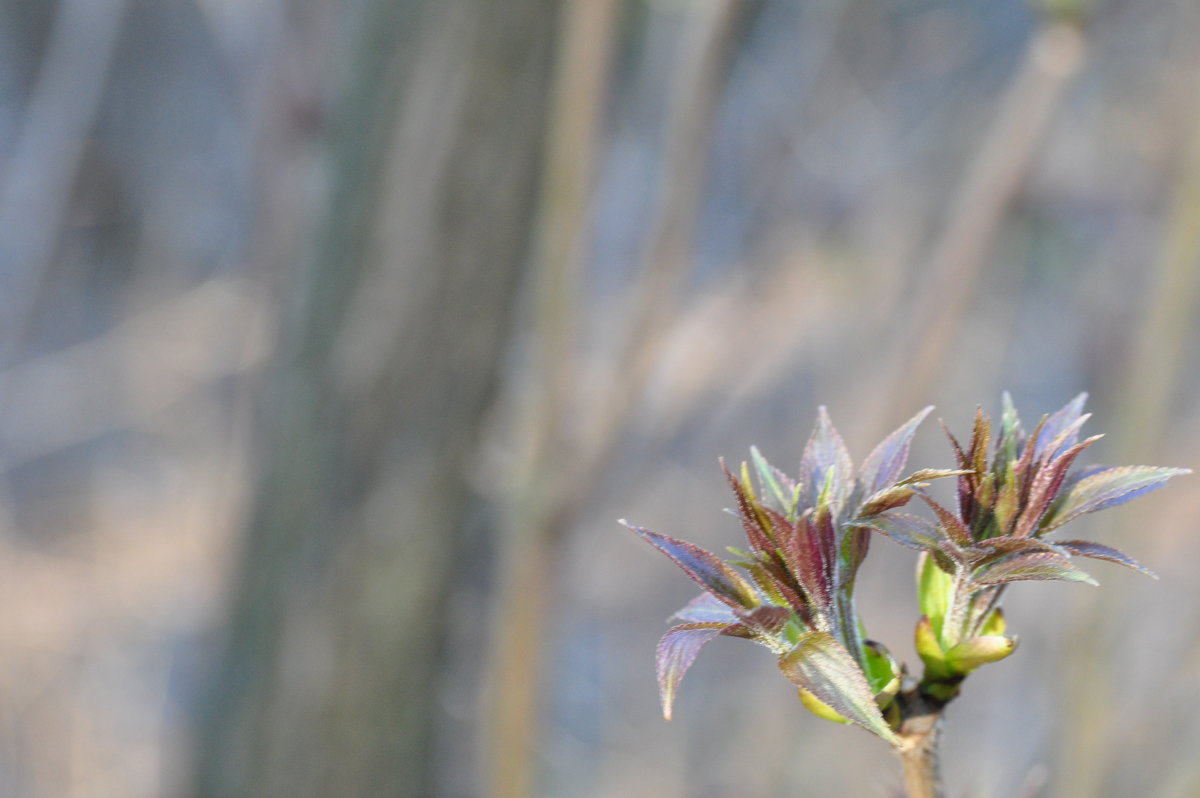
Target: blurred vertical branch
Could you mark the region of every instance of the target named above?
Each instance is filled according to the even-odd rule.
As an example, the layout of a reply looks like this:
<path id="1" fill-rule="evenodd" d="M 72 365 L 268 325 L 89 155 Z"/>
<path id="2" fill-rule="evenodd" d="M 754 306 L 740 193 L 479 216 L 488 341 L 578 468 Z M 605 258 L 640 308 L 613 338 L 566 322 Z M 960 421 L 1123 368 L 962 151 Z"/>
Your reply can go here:
<path id="1" fill-rule="evenodd" d="M 511 305 L 531 238 L 558 0 L 404 2 L 365 0 L 348 10 L 351 24 L 334 61 L 349 65 L 330 122 L 324 207 L 284 320 L 283 348 L 261 410 L 264 451 L 225 651 L 200 737 L 194 795 L 205 796 L 433 795 L 435 791 L 438 678 L 444 669 L 445 610 L 472 497 L 464 476 L 498 377 Z"/>
<path id="2" fill-rule="evenodd" d="M 51 31 L 23 117 L 15 149 L 5 164 L 0 205 L 0 291 L 4 298 L 0 319 L 0 364 L 7 365 L 27 328 L 36 305 L 39 281 L 53 252 L 67 208 L 83 149 L 99 108 L 128 0 L 59 0 Z"/>
<path id="3" fill-rule="evenodd" d="M 653 223 L 642 260 L 640 276 L 631 290 L 629 321 L 600 391 L 593 397 L 580 396 L 570 375 L 578 344 L 573 295 L 586 216 L 586 176 L 594 158 L 595 136 L 613 42 L 616 3 L 578 3 L 568 22 L 560 78 L 546 199 L 559 207 L 546 212 L 535 298 L 539 321 L 536 333 L 538 392 L 528 413 L 533 441 L 510 493 L 509 526 L 495 627 L 488 730 L 489 790 L 493 798 L 527 798 L 534 782 L 533 744 L 537 728 L 540 648 L 556 589 L 555 570 L 568 522 L 605 465 L 631 415 L 655 361 L 690 258 L 715 113 L 734 47 L 752 5 L 744 0 L 720 0 L 689 9 L 671 97 L 663 149 L 665 164 Z M 568 410 L 581 403 L 585 408 L 574 417 Z"/>
<path id="4" fill-rule="evenodd" d="M 990 246 L 1035 157 L 1046 132 L 1084 60 L 1086 42 L 1075 20 L 1050 18 L 1034 34 L 993 121 L 948 210 L 946 225 L 933 247 L 915 306 L 899 306 L 904 317 L 897 321 L 896 348 L 889 352 L 884 367 L 891 370 L 892 391 L 875 392 L 869 417 L 872 434 L 881 433 L 888 423 L 887 408 L 916 406 L 928 401 L 931 386 L 936 384 L 984 266 Z"/>
<path id="5" fill-rule="evenodd" d="M 1161 247 L 1151 289 L 1122 374 L 1115 417 L 1120 423 L 1114 448 L 1124 456 L 1145 460 L 1154 459 L 1169 442 L 1165 436 L 1172 403 L 1179 389 L 1181 373 L 1193 346 L 1197 292 L 1200 287 L 1200 101 L 1193 101 L 1195 110 L 1179 160 L 1178 179 L 1161 238 Z M 1071 733 L 1065 737 L 1060 794 L 1080 797 L 1101 795 L 1112 765 L 1108 753 L 1114 746 L 1114 736 L 1120 734 L 1121 723 L 1112 704 L 1095 698 L 1114 683 L 1112 660 L 1104 655 L 1121 637 L 1119 594 L 1105 591 L 1090 603 L 1075 626 L 1071 647 L 1079 663 L 1064 695 L 1065 715 L 1071 719 Z"/>

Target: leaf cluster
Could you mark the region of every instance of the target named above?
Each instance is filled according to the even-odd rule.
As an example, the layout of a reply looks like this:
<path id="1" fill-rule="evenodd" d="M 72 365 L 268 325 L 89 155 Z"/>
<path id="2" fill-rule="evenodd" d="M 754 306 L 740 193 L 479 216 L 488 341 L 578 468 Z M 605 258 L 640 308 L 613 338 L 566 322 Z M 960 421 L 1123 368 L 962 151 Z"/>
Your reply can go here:
<path id="1" fill-rule="evenodd" d="M 1052 541 L 1045 537 L 1081 515 L 1118 505 L 1155 489 L 1188 469 L 1141 466 L 1072 468 L 1076 458 L 1102 436 L 1079 440 L 1085 395 L 1080 395 L 1026 433 L 1007 393 L 994 443 L 991 420 L 978 411 L 966 446 L 946 431 L 956 463 L 954 469 L 921 469 L 903 477 L 914 433 L 932 408 L 922 410 L 876 446 L 857 469 L 823 406 L 803 452 L 795 479 L 769 463 L 756 448 L 735 473 L 722 462 L 748 548 L 732 548 L 729 562 L 691 543 L 621 522 L 669 557 L 705 591 L 674 615 L 678 622 L 660 639 L 656 661 L 664 717 L 670 718 L 679 683 L 703 646 L 719 636 L 746 638 L 771 649 L 783 674 L 796 685 L 802 704 L 822 718 L 859 725 L 895 745 L 903 717 L 898 697 L 908 673 L 879 643 L 866 639 L 854 602 L 855 578 L 868 552 L 873 530 L 921 553 L 917 582 L 920 611 L 915 638 L 925 671 L 916 689 L 929 700 L 944 703 L 955 696 L 963 679 L 980 665 L 1004 658 L 1015 650 L 1018 638 L 1008 635 L 999 600 L 1008 583 L 1026 580 L 1096 581 L 1072 563 L 1074 556 L 1102 559 L 1151 573 L 1127 555 L 1103 544 L 1080 540 Z M 931 480 L 957 478 L 956 505 L 949 508 L 929 494 Z M 932 518 L 901 511 L 916 497 L 930 509 Z"/>

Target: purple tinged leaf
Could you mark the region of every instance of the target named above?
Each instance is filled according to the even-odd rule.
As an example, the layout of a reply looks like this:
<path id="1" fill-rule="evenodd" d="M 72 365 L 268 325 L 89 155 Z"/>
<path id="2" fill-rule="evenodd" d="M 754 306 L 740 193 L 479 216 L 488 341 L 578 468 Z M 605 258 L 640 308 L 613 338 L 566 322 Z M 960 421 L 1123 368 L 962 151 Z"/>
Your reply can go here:
<path id="1" fill-rule="evenodd" d="M 727 625 L 716 623 L 693 623 L 673 627 L 664 634 L 656 648 L 656 670 L 664 719 L 670 720 L 679 683 L 694 661 L 701 648 L 711 640 L 725 632 Z"/>
<path id="2" fill-rule="evenodd" d="M 779 658 L 779 667 L 794 684 L 806 690 L 841 716 L 896 745 L 900 741 L 884 719 L 865 675 L 855 660 L 833 636 L 825 632 L 810 632 L 802 636 L 793 648 Z"/>
<path id="3" fill-rule="evenodd" d="M 889 513 L 863 522 L 862 526 L 878 531 L 904 546 L 917 550 L 922 551 L 936 548 L 941 538 L 932 522 L 920 517 L 904 513 Z"/>
<path id="4" fill-rule="evenodd" d="M 1002 584 L 1015 581 L 1036 580 L 1057 580 L 1086 582 L 1093 585 L 1098 584 L 1092 577 L 1074 566 L 1066 556 L 1053 552 L 1035 552 L 1017 553 L 982 568 L 974 575 L 973 582 L 981 586 Z"/>
<path id="5" fill-rule="evenodd" d="M 744 482 L 738 479 L 727 467 L 723 457 L 720 463 L 729 484 L 734 493 L 738 511 L 738 517 L 741 522 L 748 542 L 755 552 L 773 552 L 777 545 L 772 538 L 768 522 L 762 508 L 753 499 Z"/>
<path id="6" fill-rule="evenodd" d="M 735 623 L 739 620 L 729 606 L 718 600 L 711 593 L 705 592 L 700 594 L 671 617 L 687 623 L 717 623 L 726 625 Z"/>
<path id="7" fill-rule="evenodd" d="M 1105 545 L 1093 542 L 1080 540 L 1057 542 L 1058 546 L 1073 555 L 1087 557 L 1116 563 L 1128 567 L 1152 578 L 1158 579 L 1157 574 L 1143 566 L 1131 557 L 1116 549 Z"/>
<path id="8" fill-rule="evenodd" d="M 1142 466 L 1126 466 L 1109 468 L 1092 473 L 1074 483 L 1059 504 L 1053 507 L 1042 522 L 1040 535 L 1053 530 L 1082 515 L 1122 504 L 1136 497 L 1162 487 L 1172 477 L 1190 473 L 1192 469 Z"/>
<path id="9" fill-rule="evenodd" d="M 653 545 L 679 565 L 690 577 L 720 600 L 734 608 L 751 608 L 759 605 L 752 588 L 743 577 L 713 554 L 693 544 L 644 529 L 621 520 L 622 524 Z"/>
<path id="10" fill-rule="evenodd" d="M 831 574 L 832 565 L 826 562 L 827 556 L 833 556 L 832 552 L 823 549 L 818 528 L 812 522 L 813 513 L 809 509 L 797 522 L 795 526 L 788 524 L 789 532 L 781 539 L 783 557 L 788 570 L 797 581 L 809 602 L 824 612 L 831 606 L 833 588 Z M 774 522 L 787 524 L 786 519 L 772 517 Z"/>
<path id="11" fill-rule="evenodd" d="M 825 407 L 821 406 L 818 411 L 817 425 L 807 443 L 800 462 L 799 480 L 802 486 L 802 496 L 805 508 L 815 506 L 828 480 L 830 486 L 829 503 L 836 509 L 843 505 L 853 487 L 853 466 L 849 454 L 841 437 L 833 426 Z"/>
<path id="12" fill-rule="evenodd" d="M 909 455 L 912 440 L 919 425 L 933 408 L 929 406 L 919 412 L 879 443 L 861 464 L 859 479 L 865 494 L 869 496 L 890 486 L 897 481 L 903 471 Z"/>
<path id="13" fill-rule="evenodd" d="M 1031 484 L 1026 504 L 1017 520 L 1013 533 L 1016 537 L 1027 537 L 1032 535 L 1058 493 L 1071 465 L 1079 453 L 1099 440 L 1103 435 L 1096 435 L 1070 447 L 1061 455 L 1038 470 Z"/>
<path id="14" fill-rule="evenodd" d="M 973 540 L 970 531 L 956 515 L 925 493 L 919 493 L 920 497 L 926 502 L 938 517 L 939 526 L 949 540 L 959 546 L 972 546 Z"/>
<path id="15" fill-rule="evenodd" d="M 787 608 L 779 606 L 761 606 L 750 610 L 741 610 L 735 611 L 738 618 L 749 630 L 760 635 L 777 635 L 792 617 L 792 612 Z"/>
<path id="16" fill-rule="evenodd" d="M 1066 449 L 1074 445 L 1077 438 L 1079 428 L 1086 419 L 1081 414 L 1088 395 L 1084 391 L 1075 397 L 1062 408 L 1046 418 L 1038 433 L 1034 442 L 1034 458 L 1039 460 L 1052 445 L 1056 448 Z M 1065 434 L 1064 440 L 1056 440 Z"/>
<path id="17" fill-rule="evenodd" d="M 980 557 L 973 562 L 977 566 L 983 566 L 1017 553 L 1048 552 L 1061 555 L 1062 551 L 1059 547 L 1036 538 L 1020 538 L 1013 536 L 1002 536 L 984 540 L 976 544 L 974 551 L 982 553 Z"/>

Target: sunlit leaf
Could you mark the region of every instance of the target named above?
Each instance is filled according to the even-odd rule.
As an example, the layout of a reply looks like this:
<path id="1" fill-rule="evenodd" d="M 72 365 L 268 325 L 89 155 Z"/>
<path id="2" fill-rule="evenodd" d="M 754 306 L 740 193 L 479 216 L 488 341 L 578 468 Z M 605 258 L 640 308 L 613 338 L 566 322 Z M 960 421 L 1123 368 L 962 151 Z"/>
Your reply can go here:
<path id="1" fill-rule="evenodd" d="M 1153 578 L 1158 578 L 1154 572 L 1143 566 L 1131 557 L 1116 549 L 1099 543 L 1080 540 L 1056 542 L 1056 545 L 1074 555 L 1103 560 L 1123 565 Z"/>
<path id="2" fill-rule="evenodd" d="M 793 502 L 795 494 L 795 484 L 787 475 L 769 463 L 756 446 L 751 446 L 751 457 L 765 493 L 773 498 L 777 504 L 777 508 L 786 515 L 793 511 Z"/>
<path id="3" fill-rule="evenodd" d="M 973 580 L 976 585 L 991 585 L 1023 580 L 1056 580 L 1085 582 L 1094 585 L 1098 584 L 1092 577 L 1074 566 L 1067 557 L 1056 552 L 1033 552 L 1017 553 L 982 568 L 974 574 Z"/>
<path id="4" fill-rule="evenodd" d="M 937 565 L 935 557 L 929 552 L 925 552 L 918 558 L 917 575 L 919 609 L 930 621 L 938 639 L 941 639 L 943 621 L 948 610 L 953 586 L 953 577 Z"/>
<path id="5" fill-rule="evenodd" d="M 672 559 L 695 581 L 729 606 L 751 608 L 758 605 L 752 588 L 743 577 L 713 554 L 693 544 L 667 536 L 652 532 L 644 528 L 632 525 L 623 520 L 619 521 Z"/>
<path id="6" fill-rule="evenodd" d="M 910 548 L 923 551 L 936 547 L 941 538 L 933 522 L 915 515 L 893 512 L 855 523 L 858 525 L 875 530 Z"/>
<path id="7" fill-rule="evenodd" d="M 915 648 L 926 669 L 926 677 L 934 680 L 943 679 L 950 675 L 938 633 L 934 629 L 929 617 L 923 615 L 918 622 L 915 631 Z"/>
<path id="8" fill-rule="evenodd" d="M 863 462 L 860 468 L 859 479 L 864 491 L 864 495 L 871 495 L 893 484 L 898 479 L 904 468 L 908 458 L 912 439 L 918 427 L 933 407 L 929 406 L 919 412 L 879 443 Z"/>
<path id="9" fill-rule="evenodd" d="M 723 457 L 720 464 L 728 482 L 735 495 L 737 506 L 737 516 L 742 525 L 748 542 L 755 552 L 767 552 L 774 551 L 777 545 L 771 534 L 770 523 L 762 507 L 756 503 L 745 482 L 737 478 L 727 467 Z"/>
<path id="10" fill-rule="evenodd" d="M 821 406 L 818 411 L 818 422 L 805 448 L 800 463 L 799 478 L 805 498 L 805 507 L 815 506 L 823 489 L 828 485 L 830 491 L 829 502 L 836 510 L 843 505 L 853 487 L 853 467 L 849 454 L 841 437 L 833 426 L 825 407 Z"/>
<path id="11" fill-rule="evenodd" d="M 838 714 L 878 735 L 894 745 L 900 741 L 884 719 L 866 677 L 853 658 L 834 637 L 824 632 L 811 632 L 802 636 L 794 647 L 779 658 L 779 667 L 794 684 L 808 691 Z"/>
<path id="12" fill-rule="evenodd" d="M 1122 504 L 1134 498 L 1162 487 L 1171 477 L 1191 473 L 1191 469 L 1181 468 L 1141 466 L 1111 467 L 1094 473 L 1074 483 L 1060 502 L 1052 507 L 1041 524 L 1040 533 L 1049 532 L 1082 515 Z"/>
<path id="13" fill-rule="evenodd" d="M 791 611 L 785 607 L 777 606 L 760 606 L 752 609 L 735 611 L 737 618 L 752 632 L 765 635 L 777 635 L 792 617 Z"/>
<path id="14" fill-rule="evenodd" d="M 1051 445 L 1057 450 L 1064 451 L 1074 445 L 1080 428 L 1084 420 L 1082 411 L 1088 395 L 1084 392 L 1077 395 L 1062 408 L 1046 418 L 1034 443 L 1034 459 L 1041 459 Z M 1058 451 L 1049 451 L 1051 457 L 1058 457 Z"/>
<path id="15" fill-rule="evenodd" d="M 728 605 L 718 600 L 711 593 L 705 592 L 700 594 L 670 617 L 689 623 L 708 623 L 731 624 L 736 623 L 738 619 Z"/>
<path id="16" fill-rule="evenodd" d="M 728 625 L 716 623 L 694 623 L 673 627 L 664 634 L 656 649 L 656 669 L 664 718 L 670 720 L 679 683 L 694 661 L 701 648 L 707 643 L 724 632 Z"/>
<path id="17" fill-rule="evenodd" d="M 939 527 L 952 542 L 959 546 L 970 546 L 973 542 L 971 532 L 956 515 L 928 495 L 922 492 L 920 496 L 934 511 L 938 519 Z"/>
<path id="18" fill-rule="evenodd" d="M 1095 435 L 1080 443 L 1074 444 L 1038 471 L 1031 484 L 1025 506 L 1016 522 L 1012 534 L 1018 537 L 1027 537 L 1032 534 L 1054 500 L 1064 481 L 1068 470 L 1078 454 L 1099 440 L 1103 435 Z"/>

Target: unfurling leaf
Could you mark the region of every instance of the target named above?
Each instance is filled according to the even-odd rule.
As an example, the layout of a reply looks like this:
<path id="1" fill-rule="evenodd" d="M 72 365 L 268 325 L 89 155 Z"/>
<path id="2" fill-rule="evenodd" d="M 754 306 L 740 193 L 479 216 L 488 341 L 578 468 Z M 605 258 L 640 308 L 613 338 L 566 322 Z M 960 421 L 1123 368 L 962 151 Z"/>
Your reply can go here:
<path id="1" fill-rule="evenodd" d="M 1043 534 L 1057 528 L 1082 515 L 1118 505 L 1163 486 L 1171 477 L 1191 473 L 1191 469 L 1179 468 L 1142 466 L 1111 467 L 1091 474 L 1074 483 L 1059 503 L 1052 507 L 1043 520 L 1038 533 Z"/>
<path id="2" fill-rule="evenodd" d="M 946 652 L 945 657 L 947 667 L 956 674 L 966 675 L 981 665 L 1002 659 L 1010 655 L 1017 647 L 1017 638 L 999 635 L 983 635 L 963 642 L 956 645 Z"/>
<path id="3" fill-rule="evenodd" d="M 752 608 L 758 605 L 752 588 L 743 577 L 713 554 L 693 544 L 644 529 L 621 520 L 622 524 L 636 533 L 676 562 L 691 578 L 719 599 L 732 607 Z"/>
<path id="4" fill-rule="evenodd" d="M 657 647 L 656 656 L 656 668 L 664 719 L 671 720 L 673 705 L 679 683 L 694 661 L 700 649 L 707 643 L 724 632 L 728 626 L 715 623 L 706 624 L 696 623 L 673 627 L 664 634 Z"/>
<path id="5" fill-rule="evenodd" d="M 1031 580 L 1057 580 L 1085 582 L 1094 585 L 1098 584 L 1092 577 L 1074 566 L 1067 557 L 1054 552 L 1028 552 L 1015 554 L 979 569 L 973 577 L 974 583 L 981 586 L 993 585 L 1016 581 Z"/>
<path id="6" fill-rule="evenodd" d="M 1116 549 L 1105 545 L 1088 541 L 1074 540 L 1070 541 L 1057 542 L 1058 547 L 1063 549 L 1074 555 L 1103 560 L 1123 565 L 1153 578 L 1159 578 L 1154 572 L 1143 566 L 1131 557 Z"/>
<path id="7" fill-rule="evenodd" d="M 1002 608 L 998 607 L 993 610 L 984 623 L 981 629 L 982 635 L 1003 635 L 1006 630 L 1006 622 Z"/>
<path id="8" fill-rule="evenodd" d="M 802 636 L 793 648 L 779 658 L 779 667 L 794 684 L 806 690 L 836 713 L 878 735 L 894 745 L 900 741 L 884 719 L 866 677 L 854 659 L 832 635 L 824 632 L 811 632 Z"/>
<path id="9" fill-rule="evenodd" d="M 870 518 L 879 514 L 905 505 L 910 501 L 915 492 L 911 487 L 900 485 L 895 485 L 876 492 L 867 497 L 858 510 L 858 515 L 860 519 Z"/>
<path id="10" fill-rule="evenodd" d="M 804 450 L 800 463 L 799 480 L 802 487 L 804 507 L 814 507 L 818 504 L 822 491 L 829 487 L 828 503 L 836 511 L 842 506 L 853 487 L 853 467 L 849 454 L 841 437 L 833 426 L 825 406 L 820 406 L 817 424 Z"/>
<path id="11" fill-rule="evenodd" d="M 943 622 L 949 607 L 953 586 L 953 577 L 940 568 L 931 554 L 923 553 L 918 560 L 917 573 L 919 609 L 927 617 L 935 634 L 936 639 L 941 640 Z"/>
<path id="12" fill-rule="evenodd" d="M 892 485 L 898 479 L 906 464 L 914 434 L 919 425 L 932 409 L 930 405 L 915 415 L 876 446 L 861 465 L 859 478 L 865 495 L 870 496 Z"/>
<path id="13" fill-rule="evenodd" d="M 935 631 L 929 617 L 923 615 L 916 626 L 915 633 L 915 647 L 926 668 L 926 676 L 934 680 L 943 679 L 950 675 L 945 660 L 945 654 L 940 643 L 938 635 Z"/>
<path id="14" fill-rule="evenodd" d="M 796 485 L 787 475 L 770 464 L 754 445 L 750 449 L 753 462 L 765 494 L 773 498 L 777 504 L 777 509 L 786 515 L 790 515 L 794 510 L 796 494 Z"/>

